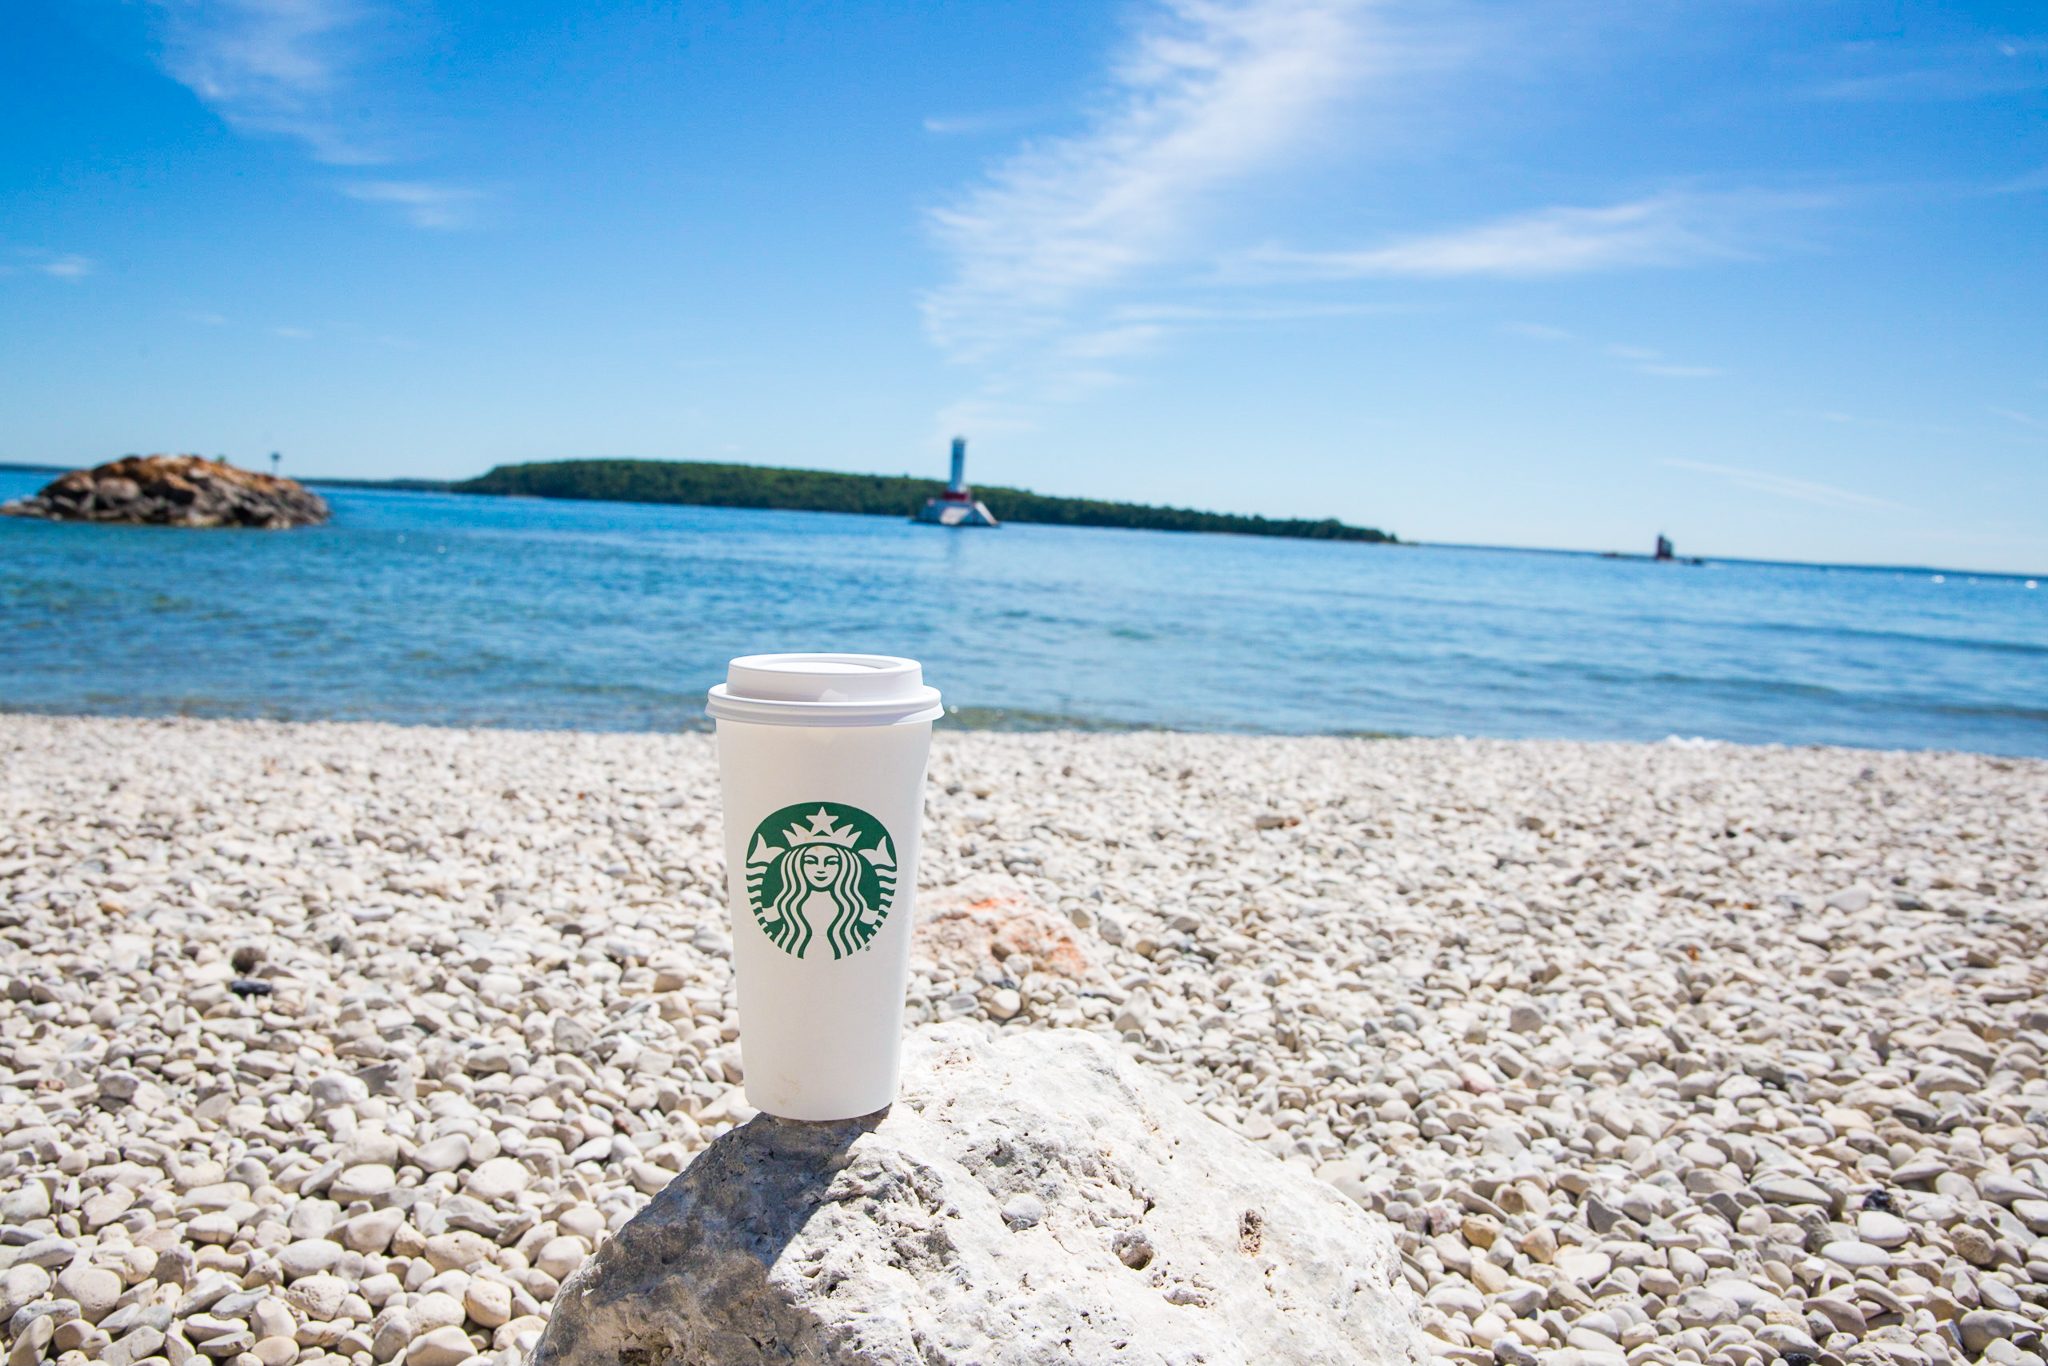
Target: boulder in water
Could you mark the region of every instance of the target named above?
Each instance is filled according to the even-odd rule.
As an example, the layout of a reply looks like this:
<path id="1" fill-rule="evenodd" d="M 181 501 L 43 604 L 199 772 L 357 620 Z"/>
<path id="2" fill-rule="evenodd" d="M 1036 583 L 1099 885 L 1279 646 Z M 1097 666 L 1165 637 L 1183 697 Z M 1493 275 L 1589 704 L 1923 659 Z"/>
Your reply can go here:
<path id="1" fill-rule="evenodd" d="M 194 455 L 131 456 L 90 469 L 65 474 L 31 497 L 0 505 L 0 514 L 56 520 L 201 527 L 241 527 L 280 529 L 324 523 L 330 515 L 326 501 L 293 480 L 253 472 Z"/>

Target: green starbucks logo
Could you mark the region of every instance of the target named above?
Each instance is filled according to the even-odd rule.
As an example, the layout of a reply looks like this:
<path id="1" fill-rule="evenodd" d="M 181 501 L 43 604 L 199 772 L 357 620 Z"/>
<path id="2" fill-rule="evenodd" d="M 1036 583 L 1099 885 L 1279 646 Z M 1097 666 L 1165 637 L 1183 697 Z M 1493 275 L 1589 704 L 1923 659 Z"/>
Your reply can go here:
<path id="1" fill-rule="evenodd" d="M 866 947 L 881 927 L 893 900 L 897 870 L 894 845 L 885 827 L 871 815 L 855 807 L 826 802 L 792 804 L 771 814 L 756 827 L 745 863 L 748 904 L 761 930 L 782 950 L 803 959 L 820 927 L 835 961 Z"/>

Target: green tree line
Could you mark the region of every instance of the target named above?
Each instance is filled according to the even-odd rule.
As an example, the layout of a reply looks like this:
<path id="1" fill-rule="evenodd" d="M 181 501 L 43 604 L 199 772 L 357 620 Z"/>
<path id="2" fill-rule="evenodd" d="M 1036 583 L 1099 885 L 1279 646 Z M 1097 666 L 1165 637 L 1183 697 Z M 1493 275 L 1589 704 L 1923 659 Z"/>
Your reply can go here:
<path id="1" fill-rule="evenodd" d="M 500 465 L 480 477 L 452 486 L 457 493 L 817 511 L 908 517 L 945 489 L 940 480 L 701 462 L 597 459 Z M 975 493 L 1000 521 L 1228 533 L 1361 542 L 1395 542 L 1392 534 L 1331 519 L 1279 519 L 1101 500 L 1057 497 L 1003 487 L 975 486 Z"/>

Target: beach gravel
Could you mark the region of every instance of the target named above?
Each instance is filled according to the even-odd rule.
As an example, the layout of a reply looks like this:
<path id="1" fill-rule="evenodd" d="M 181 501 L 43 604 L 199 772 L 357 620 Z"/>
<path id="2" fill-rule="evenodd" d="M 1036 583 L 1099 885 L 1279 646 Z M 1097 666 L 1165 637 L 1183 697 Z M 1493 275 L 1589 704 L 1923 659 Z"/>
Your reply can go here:
<path id="1" fill-rule="evenodd" d="M 1141 736 L 941 735 L 934 752 L 910 1018 L 1091 1029 L 1214 1118 L 1392 1222 L 1429 1350 L 1449 1362 L 1592 1366 L 1652 1362 L 2043 1366 L 2048 1231 L 2048 763 L 1967 755 L 1708 746 Z M 0 1294 L 9 1362 L 519 1362 L 537 1340 L 560 1284 L 715 1137 L 745 1119 L 709 737 L 507 732 L 0 715 Z"/>

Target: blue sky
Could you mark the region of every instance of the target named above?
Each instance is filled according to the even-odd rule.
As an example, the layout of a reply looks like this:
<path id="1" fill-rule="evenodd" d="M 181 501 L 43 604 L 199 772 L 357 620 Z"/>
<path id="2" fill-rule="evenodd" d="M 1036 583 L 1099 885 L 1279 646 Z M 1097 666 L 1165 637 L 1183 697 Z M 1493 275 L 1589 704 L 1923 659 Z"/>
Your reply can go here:
<path id="1" fill-rule="evenodd" d="M 2048 22 L 2038 5 L 1419 3 L 1325 0 L 741 6 L 404 5 L 338 0 L 31 4 L 11 11 L 0 91 L 0 460 L 85 464 L 129 451 L 194 449 L 256 464 L 275 448 L 299 474 L 460 476 L 506 460 L 621 455 L 937 473 L 954 430 L 970 436 L 974 477 L 1057 492 L 1361 521 L 1417 539 L 1640 550 L 1662 529 L 1689 553 L 2048 570 Z"/>

